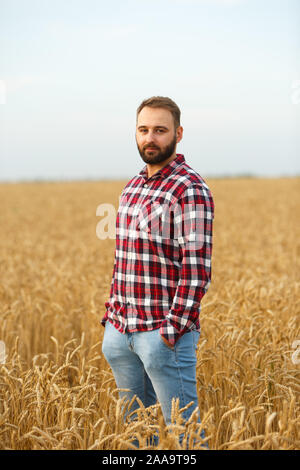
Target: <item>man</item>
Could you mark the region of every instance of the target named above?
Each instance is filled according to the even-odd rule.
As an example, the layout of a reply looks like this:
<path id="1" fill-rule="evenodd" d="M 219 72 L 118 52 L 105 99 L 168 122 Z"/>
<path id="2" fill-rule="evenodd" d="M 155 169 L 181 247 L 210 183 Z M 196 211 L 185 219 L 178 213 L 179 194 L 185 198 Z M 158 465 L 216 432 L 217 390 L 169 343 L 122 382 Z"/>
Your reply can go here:
<path id="1" fill-rule="evenodd" d="M 105 303 L 106 312 L 101 322 L 105 328 L 102 350 L 113 372 L 118 388 L 130 391 L 120 391 L 120 397 L 125 396 L 130 401 L 136 394 L 147 408 L 159 401 L 166 425 L 171 424 L 172 398 L 179 398 L 180 408 L 194 402 L 182 415 L 186 421 L 198 405 L 196 382 L 196 350 L 200 332 L 199 316 L 201 299 L 206 292 L 211 281 L 212 225 L 214 214 L 213 198 L 207 185 L 200 175 L 187 164 L 182 154 L 176 154 L 176 147 L 183 137 L 183 129 L 180 123 L 180 109 L 171 99 L 164 97 L 153 97 L 143 101 L 137 110 L 136 129 L 136 141 L 139 153 L 146 165 L 140 172 L 127 183 L 121 195 L 116 224 L 116 245 L 114 265 L 109 301 Z M 137 402 L 131 410 L 138 407 Z"/>

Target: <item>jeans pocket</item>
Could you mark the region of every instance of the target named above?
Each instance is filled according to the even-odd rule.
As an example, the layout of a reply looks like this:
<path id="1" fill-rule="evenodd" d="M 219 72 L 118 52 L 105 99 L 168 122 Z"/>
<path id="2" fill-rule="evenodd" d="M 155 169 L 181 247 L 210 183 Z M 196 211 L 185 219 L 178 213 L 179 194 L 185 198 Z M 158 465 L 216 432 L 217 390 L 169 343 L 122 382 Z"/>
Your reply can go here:
<path id="1" fill-rule="evenodd" d="M 169 350 L 174 351 L 174 347 L 171 347 L 166 344 L 163 338 L 159 332 L 159 334 L 160 340 L 163 345 Z"/>

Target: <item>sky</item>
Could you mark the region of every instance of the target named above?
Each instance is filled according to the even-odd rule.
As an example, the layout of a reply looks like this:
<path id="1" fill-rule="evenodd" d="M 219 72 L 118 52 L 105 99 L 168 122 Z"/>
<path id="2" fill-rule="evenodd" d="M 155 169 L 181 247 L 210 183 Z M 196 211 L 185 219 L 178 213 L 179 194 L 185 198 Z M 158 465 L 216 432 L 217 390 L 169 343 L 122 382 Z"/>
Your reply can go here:
<path id="1" fill-rule="evenodd" d="M 156 95 L 169 96 L 180 106 L 183 138 L 177 147 L 177 153 L 183 153 L 187 162 L 203 177 L 248 175 L 273 177 L 300 175 L 300 1 L 293 0 L 109 0 L 0 0 L 0 181 L 104 179 L 130 179 L 145 166 L 137 150 L 135 139 L 136 110 L 143 99 Z"/>

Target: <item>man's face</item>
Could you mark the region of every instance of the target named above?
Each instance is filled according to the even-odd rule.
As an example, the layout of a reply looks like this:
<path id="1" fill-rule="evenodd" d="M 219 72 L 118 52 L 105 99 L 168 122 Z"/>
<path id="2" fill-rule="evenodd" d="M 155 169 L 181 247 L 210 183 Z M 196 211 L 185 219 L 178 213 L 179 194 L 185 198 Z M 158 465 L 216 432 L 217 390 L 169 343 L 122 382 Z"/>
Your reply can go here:
<path id="1" fill-rule="evenodd" d="M 169 110 L 162 108 L 153 108 L 145 106 L 137 116 L 136 135 L 136 142 L 140 154 L 145 163 L 150 164 L 157 164 L 163 162 L 171 157 L 175 152 L 177 143 L 182 139 L 182 128 L 180 125 L 175 131 L 173 116 Z"/>

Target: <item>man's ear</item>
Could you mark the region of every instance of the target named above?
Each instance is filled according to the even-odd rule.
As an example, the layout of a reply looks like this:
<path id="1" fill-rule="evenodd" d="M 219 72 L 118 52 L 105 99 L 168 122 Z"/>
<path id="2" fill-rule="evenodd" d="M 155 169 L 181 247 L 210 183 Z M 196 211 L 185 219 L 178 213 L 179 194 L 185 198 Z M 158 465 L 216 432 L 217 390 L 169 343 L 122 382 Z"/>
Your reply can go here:
<path id="1" fill-rule="evenodd" d="M 176 130 L 176 142 L 178 143 L 182 140 L 183 134 L 183 128 L 182 126 L 178 126 Z"/>

